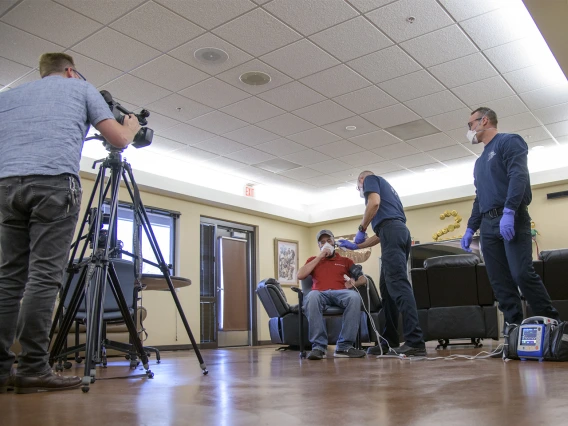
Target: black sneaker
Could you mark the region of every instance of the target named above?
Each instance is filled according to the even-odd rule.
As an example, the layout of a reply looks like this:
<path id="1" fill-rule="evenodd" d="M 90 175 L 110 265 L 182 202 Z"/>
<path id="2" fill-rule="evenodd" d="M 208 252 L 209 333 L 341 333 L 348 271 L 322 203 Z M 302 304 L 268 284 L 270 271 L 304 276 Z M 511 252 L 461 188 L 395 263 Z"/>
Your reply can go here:
<path id="1" fill-rule="evenodd" d="M 346 350 L 340 350 L 336 349 L 334 353 L 334 357 L 343 358 L 362 358 L 366 356 L 366 352 L 363 350 L 356 349 L 352 347 Z"/>
<path id="2" fill-rule="evenodd" d="M 323 351 L 319 349 L 315 349 L 311 351 L 310 351 L 307 357 L 307 359 L 312 360 L 321 360 L 324 358 L 326 358 L 326 353 Z"/>
<path id="3" fill-rule="evenodd" d="M 405 344 L 397 348 L 394 348 L 389 351 L 388 355 L 404 355 L 408 357 L 411 356 L 426 357 L 426 347 L 412 347 Z"/>
<path id="4" fill-rule="evenodd" d="M 376 356 L 385 355 L 389 352 L 389 347 L 385 344 L 380 344 L 382 345 L 378 345 L 368 348 L 367 353 L 368 355 L 372 355 Z M 382 352 L 381 354 L 381 350 L 382 348 Z"/>

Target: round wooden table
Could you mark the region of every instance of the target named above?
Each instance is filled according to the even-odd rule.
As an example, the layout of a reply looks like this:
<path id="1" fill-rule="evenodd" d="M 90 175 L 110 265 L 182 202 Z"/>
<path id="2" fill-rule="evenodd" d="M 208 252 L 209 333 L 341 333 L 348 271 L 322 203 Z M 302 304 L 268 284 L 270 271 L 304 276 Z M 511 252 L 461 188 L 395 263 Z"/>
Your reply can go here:
<path id="1" fill-rule="evenodd" d="M 142 274 L 141 283 L 144 291 L 169 291 L 168 283 L 162 274 Z M 191 285 L 191 280 L 187 278 L 172 276 L 170 278 L 175 289 L 185 287 Z"/>

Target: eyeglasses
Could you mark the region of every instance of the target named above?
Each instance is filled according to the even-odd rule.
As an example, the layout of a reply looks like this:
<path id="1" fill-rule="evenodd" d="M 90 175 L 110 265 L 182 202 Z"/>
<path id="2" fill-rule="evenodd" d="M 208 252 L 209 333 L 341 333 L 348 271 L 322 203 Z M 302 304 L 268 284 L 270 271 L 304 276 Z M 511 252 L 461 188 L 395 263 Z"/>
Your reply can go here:
<path id="1" fill-rule="evenodd" d="M 482 118 L 477 118 L 470 122 L 468 122 L 468 127 L 470 131 L 471 129 L 472 124 L 476 122 L 476 121 L 480 121 L 485 117 L 480 117 Z"/>
<path id="2" fill-rule="evenodd" d="M 71 70 L 79 76 L 82 80 L 87 81 L 85 77 L 79 72 L 76 69 L 68 67 L 69 68 L 65 68 L 65 71 L 70 70 Z"/>

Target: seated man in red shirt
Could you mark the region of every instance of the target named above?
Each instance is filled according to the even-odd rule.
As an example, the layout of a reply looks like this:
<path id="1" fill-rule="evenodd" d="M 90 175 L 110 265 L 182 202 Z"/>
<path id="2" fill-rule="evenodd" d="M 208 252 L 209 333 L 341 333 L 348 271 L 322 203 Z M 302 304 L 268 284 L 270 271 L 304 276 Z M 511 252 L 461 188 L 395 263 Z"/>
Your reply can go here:
<path id="1" fill-rule="evenodd" d="M 311 256 L 299 270 L 297 275 L 300 280 L 304 279 L 311 275 L 313 282 L 312 290 L 308 294 L 304 301 L 304 311 L 307 317 L 309 325 L 309 339 L 312 344 L 312 349 L 308 356 L 309 360 L 320 360 L 326 357 L 328 339 L 322 312 L 329 306 L 338 306 L 344 309 L 342 329 L 338 339 L 334 357 L 359 358 L 364 357 L 366 353 L 353 347 L 359 327 L 361 308 L 360 294 L 352 287 L 366 284 L 366 278 L 363 274 L 355 281 L 351 276 L 350 269 L 355 263 L 350 259 L 339 255 L 335 250 L 333 232 L 324 229 L 318 232 L 317 237 L 320 253 L 316 256 Z"/>

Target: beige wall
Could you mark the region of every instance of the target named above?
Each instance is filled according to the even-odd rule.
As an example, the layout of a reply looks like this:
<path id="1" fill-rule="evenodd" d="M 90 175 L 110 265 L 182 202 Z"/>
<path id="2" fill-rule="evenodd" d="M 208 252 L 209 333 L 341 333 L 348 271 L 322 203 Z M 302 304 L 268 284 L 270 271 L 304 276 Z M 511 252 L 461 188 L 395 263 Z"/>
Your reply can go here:
<path id="1" fill-rule="evenodd" d="M 321 228 L 329 228 L 337 235 L 355 233 L 360 219 L 345 220 L 311 227 L 291 224 L 283 221 L 233 211 L 146 192 L 141 192 L 144 205 L 179 211 L 181 215 L 178 230 L 178 266 L 177 275 L 192 279 L 193 285 L 180 289 L 178 294 L 192 331 L 198 342 L 200 334 L 199 313 L 199 263 L 200 217 L 204 216 L 251 225 L 257 227 L 258 254 L 257 271 L 259 280 L 274 276 L 274 237 L 299 241 L 299 260 L 301 266 L 308 257 L 319 252 L 315 236 Z M 568 199 L 546 200 L 546 193 L 568 190 L 568 183 L 534 189 L 530 212 L 538 230 L 541 234 L 538 238 L 540 250 L 567 247 L 568 223 L 563 220 L 568 210 Z M 162 345 L 185 344 L 190 343 L 169 292 L 144 292 L 143 303 L 148 310 L 148 317 L 145 323 L 149 336 L 147 345 Z M 431 241 L 434 232 L 450 223 L 450 219 L 440 221 L 439 216 L 446 209 L 456 209 L 463 217 L 464 227 L 470 214 L 472 199 L 412 209 L 406 212 L 411 235 L 422 243 Z M 268 317 L 259 302 L 257 319 L 259 340 L 266 341 L 270 339 L 268 328 Z M 370 259 L 363 264 L 365 271 L 378 283 L 378 259 L 381 250 L 378 246 L 373 249 Z M 83 178 L 84 197 L 83 210 L 95 182 L 89 178 Z M 297 300 L 296 294 L 286 287 L 287 298 L 292 303 Z M 123 191 L 120 199 L 131 201 Z M 361 213 L 364 207 L 362 202 Z"/>

